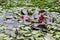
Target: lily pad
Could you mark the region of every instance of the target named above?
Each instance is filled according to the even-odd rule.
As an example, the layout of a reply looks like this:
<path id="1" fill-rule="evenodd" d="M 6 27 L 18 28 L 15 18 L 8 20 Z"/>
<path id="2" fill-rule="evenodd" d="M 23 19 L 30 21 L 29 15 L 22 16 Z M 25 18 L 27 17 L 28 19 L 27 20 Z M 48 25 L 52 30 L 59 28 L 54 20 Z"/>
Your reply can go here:
<path id="1" fill-rule="evenodd" d="M 30 27 L 26 27 L 23 29 L 27 30 L 31 28 Z"/>
<path id="2" fill-rule="evenodd" d="M 56 32 L 57 35 L 60 35 L 60 32 Z"/>
<path id="3" fill-rule="evenodd" d="M 22 35 L 21 37 L 17 37 L 17 40 L 22 40 L 20 39 L 24 40 L 24 37 Z"/>
<path id="4" fill-rule="evenodd" d="M 32 34 L 37 34 L 39 32 L 37 31 L 32 31 Z"/>

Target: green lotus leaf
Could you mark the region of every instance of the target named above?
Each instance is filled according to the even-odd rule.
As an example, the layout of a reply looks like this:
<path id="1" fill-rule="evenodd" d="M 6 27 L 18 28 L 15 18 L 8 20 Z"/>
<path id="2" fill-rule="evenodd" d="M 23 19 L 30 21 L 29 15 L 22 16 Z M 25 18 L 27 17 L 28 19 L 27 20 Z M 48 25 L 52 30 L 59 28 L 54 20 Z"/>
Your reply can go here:
<path id="1" fill-rule="evenodd" d="M 32 22 L 36 22 L 36 20 L 32 20 Z"/>
<path id="2" fill-rule="evenodd" d="M 26 25 L 21 24 L 20 26 L 22 27 Z"/>
<path id="3" fill-rule="evenodd" d="M 37 34 L 41 35 L 40 36 L 45 34 L 42 32 Z"/>
<path id="4" fill-rule="evenodd" d="M 0 37 L 0 40 L 4 39 L 2 38 L 4 37 Z"/>
<path id="5" fill-rule="evenodd" d="M 57 35 L 60 35 L 60 32 L 56 32 Z"/>
<path id="6" fill-rule="evenodd" d="M 53 36 L 53 34 L 50 34 L 50 36 Z"/>
<path id="7" fill-rule="evenodd" d="M 27 30 L 31 28 L 30 27 L 26 27 L 23 29 Z"/>
<path id="8" fill-rule="evenodd" d="M 49 29 L 53 27 L 51 25 L 47 25 L 47 29 L 48 27 Z"/>
<path id="9" fill-rule="evenodd" d="M 11 29 L 14 31 L 17 29 L 15 28 Z"/>
<path id="10" fill-rule="evenodd" d="M 0 27 L 0 29 L 3 29 L 5 27 Z"/>
<path id="11" fill-rule="evenodd" d="M 17 37 L 17 40 L 19 40 L 20 38 L 20 40 L 25 38 L 22 36 L 21 37 Z"/>
<path id="12" fill-rule="evenodd" d="M 17 39 L 20 39 L 19 35 L 18 37 L 17 35 Z"/>
<path id="13" fill-rule="evenodd" d="M 55 26 L 52 26 L 52 28 L 55 28 Z"/>
<path id="14" fill-rule="evenodd" d="M 57 23 L 59 23 L 60 21 L 60 19 L 57 19 Z"/>
<path id="15" fill-rule="evenodd" d="M 35 34 L 34 37 L 37 38 L 39 38 L 37 37 L 42 35 L 39 34 Z"/>
<path id="16" fill-rule="evenodd" d="M 32 34 L 37 34 L 39 32 L 37 31 L 32 31 Z"/>
<path id="17" fill-rule="evenodd" d="M 34 38 L 33 37 L 29 37 L 29 39 L 34 40 Z"/>
<path id="18" fill-rule="evenodd" d="M 57 35 L 54 37 L 59 38 L 60 36 L 60 35 Z"/>
<path id="19" fill-rule="evenodd" d="M 2 33 L 1 32 L 0 37 L 3 37 L 8 36 L 6 35 Z"/>
<path id="20" fill-rule="evenodd" d="M 44 38 L 42 37 L 40 37 L 39 40 L 44 40 Z"/>
<path id="21" fill-rule="evenodd" d="M 11 40 L 13 38 L 6 37 L 3 39 L 7 40 Z"/>
<path id="22" fill-rule="evenodd" d="M 57 29 L 59 27 L 54 27 L 54 29 Z"/>
<path id="23" fill-rule="evenodd" d="M 6 40 L 10 40 L 10 38 L 8 37 L 3 38 Z"/>
<path id="24" fill-rule="evenodd" d="M 36 38 L 36 40 L 45 40 L 42 38 Z"/>
<path id="25" fill-rule="evenodd" d="M 7 29 L 7 27 L 4 27 L 4 29 Z"/>
<path id="26" fill-rule="evenodd" d="M 43 16 L 46 18 L 47 18 L 47 16 Z"/>
<path id="27" fill-rule="evenodd" d="M 50 30 L 50 33 L 53 33 L 55 31 Z"/>
<path id="28" fill-rule="evenodd" d="M 15 37 L 16 36 L 13 32 L 11 35 L 11 36 Z"/>
<path id="29" fill-rule="evenodd" d="M 31 36 L 31 34 L 25 34 L 25 36 Z"/>
<path id="30" fill-rule="evenodd" d="M 20 32 L 24 34 L 28 32 L 27 31 L 23 31 L 23 30 Z"/>
<path id="31" fill-rule="evenodd" d="M 28 26 L 31 27 L 32 27 L 33 24 L 32 24 L 30 25 Z"/>
<path id="32" fill-rule="evenodd" d="M 26 31 L 22 34 L 30 34 L 30 32 Z"/>

